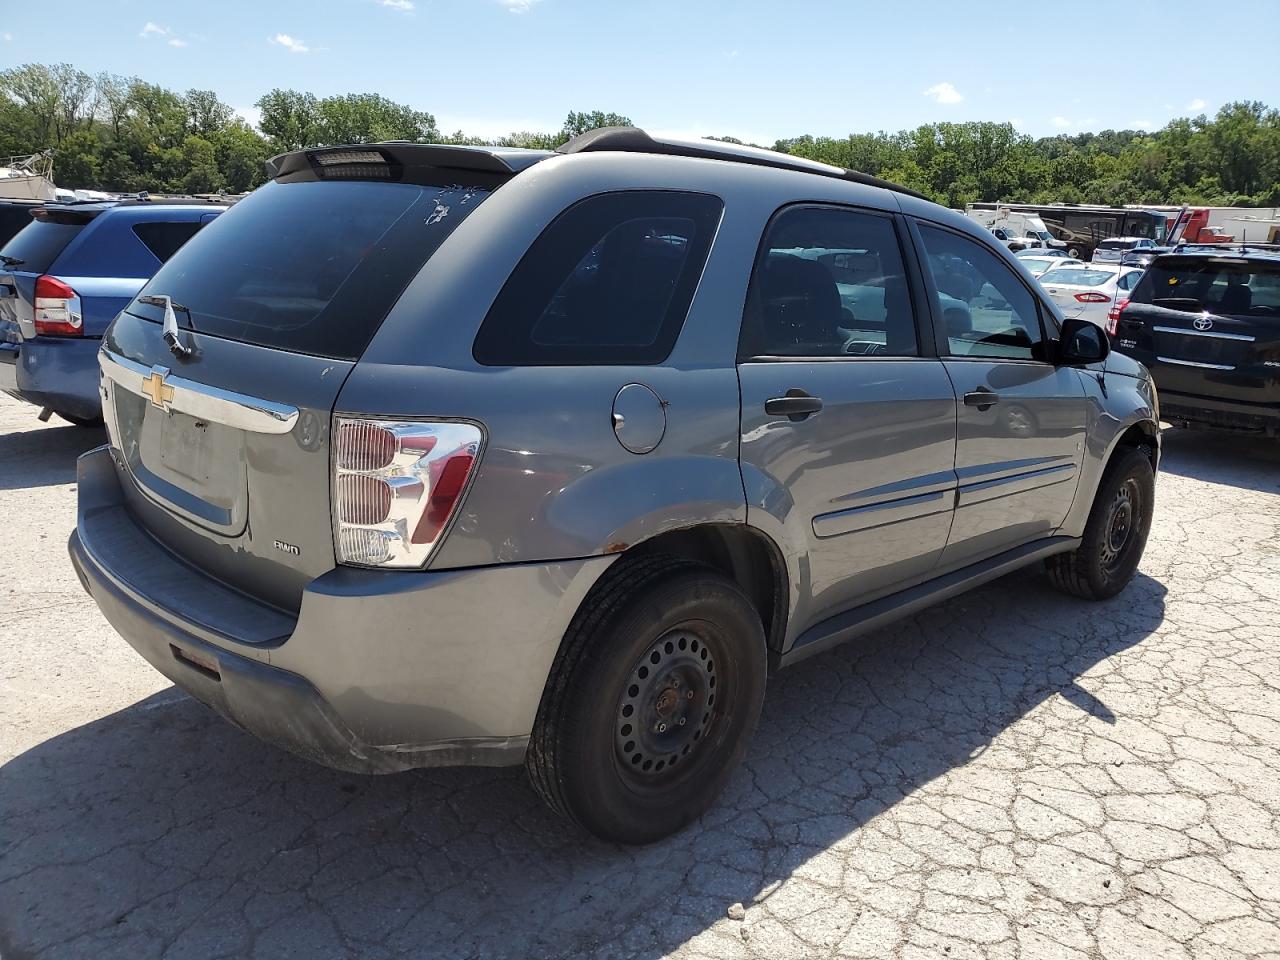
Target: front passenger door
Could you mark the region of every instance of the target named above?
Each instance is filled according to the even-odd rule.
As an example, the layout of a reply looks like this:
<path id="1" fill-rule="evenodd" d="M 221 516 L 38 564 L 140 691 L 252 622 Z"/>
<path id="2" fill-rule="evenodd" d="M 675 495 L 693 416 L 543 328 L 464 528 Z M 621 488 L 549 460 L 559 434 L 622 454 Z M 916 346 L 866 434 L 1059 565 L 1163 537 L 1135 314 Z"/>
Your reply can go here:
<path id="1" fill-rule="evenodd" d="M 1011 268 L 990 249 L 965 235 L 919 222 L 918 233 L 932 285 L 938 348 L 956 391 L 958 429 L 955 468 L 958 480 L 955 517 L 939 569 L 953 569 L 1052 534 L 1064 521 L 1075 495 L 1085 432 L 1086 400 L 1078 371 L 1053 365 L 1037 299 Z"/>

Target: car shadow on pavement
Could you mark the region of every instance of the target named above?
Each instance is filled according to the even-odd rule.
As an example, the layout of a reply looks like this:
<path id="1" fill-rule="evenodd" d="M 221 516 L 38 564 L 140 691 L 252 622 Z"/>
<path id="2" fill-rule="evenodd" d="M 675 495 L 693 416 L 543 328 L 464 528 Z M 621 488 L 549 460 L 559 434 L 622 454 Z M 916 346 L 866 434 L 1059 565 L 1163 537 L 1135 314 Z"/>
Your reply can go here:
<path id="1" fill-rule="evenodd" d="M 717 806 L 682 834 L 642 849 L 598 843 L 557 820 L 537 799 L 519 770 L 432 770 L 385 777 L 350 776 L 310 765 L 246 736 L 173 688 L 32 748 L 0 768 L 0 953 L 8 960 L 32 957 L 414 957 L 660 957 L 697 936 L 738 938 L 738 924 L 710 931 L 736 901 L 752 909 L 819 854 L 867 841 L 877 829 L 872 819 L 940 776 L 961 776 L 969 763 L 990 764 L 993 771 L 969 778 L 980 785 L 1004 780 L 998 751 L 984 758 L 999 733 L 1042 706 L 1088 732 L 1117 721 L 1110 708 L 1089 692 L 1091 668 L 1147 638 L 1164 620 L 1164 586 L 1141 574 L 1119 598 L 1096 605 L 1055 593 L 1038 571 L 1028 569 L 783 672 L 771 681 L 765 711 L 748 759 Z M 698 949 L 720 957 L 742 946 L 717 940 Z M 983 803 L 970 785 L 964 802 Z M 951 842 L 935 829 L 929 842 Z"/>
<path id="2" fill-rule="evenodd" d="M 1280 440 L 1246 434 L 1193 429 L 1167 428 L 1162 431 L 1161 471 L 1202 481 L 1271 493 L 1280 492 Z"/>
<path id="3" fill-rule="evenodd" d="M 0 435 L 0 461 L 5 465 L 0 477 L 0 489 L 22 489 L 71 483 L 76 479 L 76 460 L 82 453 L 108 442 L 105 429 L 68 426 L 57 428 L 27 430 Z"/>

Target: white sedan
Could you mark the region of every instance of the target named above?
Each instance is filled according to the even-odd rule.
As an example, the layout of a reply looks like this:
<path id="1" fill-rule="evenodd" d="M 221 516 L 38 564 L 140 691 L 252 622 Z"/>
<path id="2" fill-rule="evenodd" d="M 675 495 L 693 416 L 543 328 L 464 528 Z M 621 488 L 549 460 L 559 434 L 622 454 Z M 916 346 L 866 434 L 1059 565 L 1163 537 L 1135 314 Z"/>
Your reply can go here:
<path id="1" fill-rule="evenodd" d="M 1108 313 L 1118 302 L 1125 301 L 1142 276 L 1143 270 L 1139 268 L 1107 264 L 1092 263 L 1051 269 L 1039 277 L 1040 283 L 1067 318 L 1083 318 L 1106 330 L 1108 323 Z"/>
<path id="2" fill-rule="evenodd" d="M 1073 258 L 1039 257 L 1021 256 L 1017 259 L 1036 278 L 1051 270 L 1059 268 L 1084 266 L 1084 262 Z"/>

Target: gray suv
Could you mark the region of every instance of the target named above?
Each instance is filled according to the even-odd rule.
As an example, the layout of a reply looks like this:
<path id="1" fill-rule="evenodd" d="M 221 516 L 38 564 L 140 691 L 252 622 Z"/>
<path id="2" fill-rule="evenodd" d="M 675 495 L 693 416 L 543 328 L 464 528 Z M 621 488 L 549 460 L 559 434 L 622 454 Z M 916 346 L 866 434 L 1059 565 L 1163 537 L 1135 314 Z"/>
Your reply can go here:
<path id="1" fill-rule="evenodd" d="M 100 358 L 109 444 L 80 458 L 78 527 L 69 544 L 76 571 L 111 623 L 163 675 L 246 730 L 305 757 L 346 771 L 387 772 L 441 764 L 526 765 L 537 790 L 559 812 L 603 838 L 644 843 L 676 831 L 711 805 L 750 743 L 769 673 L 1028 563 L 1043 562 L 1059 587 L 1090 600 L 1114 596 L 1133 577 L 1149 528 L 1160 439 L 1153 381 L 1137 362 L 1112 353 L 1097 326 L 1063 318 L 1020 264 L 979 226 L 902 188 L 854 172 L 731 144 L 654 139 L 633 128 L 589 132 L 556 152 L 391 143 L 290 152 L 269 163 L 271 181 L 210 225 L 161 269 L 107 331 Z"/>

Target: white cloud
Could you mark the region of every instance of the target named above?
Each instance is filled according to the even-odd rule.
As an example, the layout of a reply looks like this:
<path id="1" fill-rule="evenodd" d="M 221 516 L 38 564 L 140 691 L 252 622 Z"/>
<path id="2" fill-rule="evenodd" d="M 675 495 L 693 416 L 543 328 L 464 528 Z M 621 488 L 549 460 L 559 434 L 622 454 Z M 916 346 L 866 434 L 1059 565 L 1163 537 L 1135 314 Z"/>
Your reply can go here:
<path id="1" fill-rule="evenodd" d="M 512 13 L 519 14 L 527 13 L 539 0 L 497 0 L 498 3 Z"/>
<path id="2" fill-rule="evenodd" d="M 1128 126 L 1133 129 L 1148 130 L 1152 129 L 1154 125 L 1152 121 L 1147 119 L 1138 119 L 1129 121 Z"/>
<path id="3" fill-rule="evenodd" d="M 270 42 L 283 47 L 292 53 L 306 53 L 310 51 L 310 47 L 300 39 L 280 32 L 270 39 Z"/>
<path id="4" fill-rule="evenodd" d="M 175 35 L 169 27 L 159 25 L 148 20 L 138 35 L 144 39 L 163 39 L 170 47 L 181 48 L 189 46 L 189 41 Z"/>
<path id="5" fill-rule="evenodd" d="M 1050 123 L 1054 128 L 1063 129 L 1073 126 L 1072 121 L 1062 116 L 1055 116 L 1050 119 Z"/>
<path id="6" fill-rule="evenodd" d="M 1009 123 L 1016 128 L 1022 126 L 1023 122 L 1023 118 L 1019 117 L 1014 117 L 1009 119 Z"/>
<path id="7" fill-rule="evenodd" d="M 415 8 L 415 4 L 409 0 L 375 0 L 382 6 L 392 9 L 405 12 L 412 12 Z"/>
<path id="8" fill-rule="evenodd" d="M 1205 100 L 1198 98 L 1189 101 L 1186 107 L 1187 111 L 1198 112 L 1203 111 L 1207 105 Z"/>
<path id="9" fill-rule="evenodd" d="M 955 104 L 964 100 L 963 96 L 950 82 L 940 82 L 923 91 L 924 95 L 931 98 L 940 104 Z"/>

